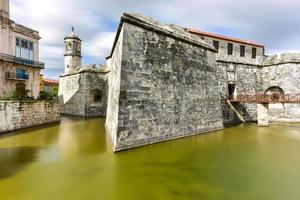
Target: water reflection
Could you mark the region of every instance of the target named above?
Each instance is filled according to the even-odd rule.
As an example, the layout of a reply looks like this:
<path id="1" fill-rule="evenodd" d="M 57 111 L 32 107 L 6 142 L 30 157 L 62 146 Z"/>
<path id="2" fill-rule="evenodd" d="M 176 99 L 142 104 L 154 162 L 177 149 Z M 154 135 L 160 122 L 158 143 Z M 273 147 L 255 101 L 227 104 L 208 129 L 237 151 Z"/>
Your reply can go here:
<path id="1" fill-rule="evenodd" d="M 64 119 L 60 125 L 27 131 L 21 134 L 0 138 L 0 199 L 10 200 L 71 199 L 107 200 L 173 199 L 224 199 L 237 200 L 244 199 L 248 200 L 257 199 L 271 200 L 278 199 L 300 199 L 300 192 L 298 188 L 300 184 L 300 141 L 293 136 L 300 134 L 300 125 L 273 125 L 269 128 L 259 128 L 254 124 L 239 125 L 215 132 L 157 144 L 113 154 L 105 134 L 104 119 L 93 119 L 85 120 L 84 119 Z"/>
<path id="2" fill-rule="evenodd" d="M 107 151 L 109 147 L 107 144 L 107 141 L 105 132 L 104 123 L 105 119 L 91 119 L 89 120 L 82 120 L 75 122 L 69 124 L 67 120 L 60 126 L 59 133 L 58 144 L 60 152 L 64 158 L 68 159 L 69 158 L 73 158 L 79 156 L 77 155 L 95 154 Z"/>
<path id="3" fill-rule="evenodd" d="M 31 162 L 36 161 L 37 157 L 38 148 L 32 147 L 19 147 L 17 148 L 1 148 L 0 151 L 0 179 L 5 178 L 6 178 L 13 175 L 19 171 Z"/>

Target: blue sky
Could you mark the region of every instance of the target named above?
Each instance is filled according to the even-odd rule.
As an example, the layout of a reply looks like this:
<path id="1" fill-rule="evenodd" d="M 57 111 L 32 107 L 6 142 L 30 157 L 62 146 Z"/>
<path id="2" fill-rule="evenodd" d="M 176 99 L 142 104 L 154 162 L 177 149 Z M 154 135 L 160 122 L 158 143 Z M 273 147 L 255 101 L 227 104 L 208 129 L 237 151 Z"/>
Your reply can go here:
<path id="1" fill-rule="evenodd" d="M 43 72 L 47 78 L 58 79 L 58 76 L 63 73 L 64 69 L 63 59 L 64 49 L 64 44 L 63 39 L 65 35 L 69 34 L 72 26 L 74 26 L 77 34 L 83 41 L 83 63 L 88 64 L 105 64 L 105 57 L 109 54 L 118 24 L 122 13 L 127 12 L 131 12 L 140 13 L 157 19 L 166 23 L 170 23 L 201 30 L 249 40 L 264 44 L 266 45 L 266 53 L 269 54 L 300 51 L 300 20 L 299 15 L 300 1 L 296 0 L 262 0 L 258 1 L 248 0 L 160 0 L 77 0 L 11 0 L 11 18 L 18 23 L 25 25 L 40 31 L 42 39 L 40 42 L 40 60 L 46 63 L 46 68 Z"/>

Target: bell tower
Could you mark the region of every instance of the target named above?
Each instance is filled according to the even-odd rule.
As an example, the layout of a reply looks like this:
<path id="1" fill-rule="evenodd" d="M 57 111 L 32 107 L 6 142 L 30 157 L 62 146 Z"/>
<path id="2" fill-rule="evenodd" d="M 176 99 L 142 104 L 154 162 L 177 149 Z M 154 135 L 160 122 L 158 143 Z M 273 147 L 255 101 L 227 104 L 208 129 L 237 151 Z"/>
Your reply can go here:
<path id="1" fill-rule="evenodd" d="M 65 62 L 65 74 L 72 73 L 76 68 L 81 66 L 81 40 L 79 37 L 75 35 L 74 31 L 74 27 L 72 27 L 72 31 L 70 35 L 65 37 L 64 39 L 65 43 L 65 52 L 64 56 Z"/>
<path id="2" fill-rule="evenodd" d="M 8 0 L 1 0 L 0 3 L 0 16 L 4 17 L 8 19 L 10 18 L 10 1 Z"/>

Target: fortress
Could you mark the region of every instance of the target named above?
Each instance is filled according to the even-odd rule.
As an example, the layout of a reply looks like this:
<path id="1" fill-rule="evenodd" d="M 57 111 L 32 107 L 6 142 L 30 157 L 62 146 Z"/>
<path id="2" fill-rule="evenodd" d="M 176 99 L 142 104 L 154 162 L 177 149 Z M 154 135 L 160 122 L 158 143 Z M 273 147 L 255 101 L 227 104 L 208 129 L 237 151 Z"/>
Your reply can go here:
<path id="1" fill-rule="evenodd" d="M 63 113 L 83 116 L 106 115 L 106 128 L 114 151 L 118 151 L 144 145 L 222 129 L 226 123 L 236 123 L 241 121 L 252 122 L 258 120 L 258 107 L 265 110 L 264 106 L 246 103 L 239 103 L 231 104 L 226 101 L 242 94 L 272 93 L 289 94 L 300 94 L 300 54 L 286 54 L 271 56 L 266 56 L 264 46 L 251 42 L 162 23 L 153 19 L 137 14 L 124 14 L 121 19 L 111 53 L 107 59 L 107 67 L 81 67 L 80 40 L 74 33 L 64 39 L 66 43 L 65 66 L 65 74 L 61 76 L 60 95 Z M 272 122 L 300 122 L 300 106 L 296 104 L 270 104 L 266 111 L 268 120 Z"/>

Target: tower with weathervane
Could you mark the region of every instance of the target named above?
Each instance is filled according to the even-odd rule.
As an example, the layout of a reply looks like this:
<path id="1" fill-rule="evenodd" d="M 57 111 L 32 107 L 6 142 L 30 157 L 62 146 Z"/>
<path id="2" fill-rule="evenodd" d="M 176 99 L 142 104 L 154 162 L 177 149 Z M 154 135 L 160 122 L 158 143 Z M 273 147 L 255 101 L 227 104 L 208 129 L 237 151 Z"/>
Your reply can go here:
<path id="1" fill-rule="evenodd" d="M 65 52 L 64 56 L 65 64 L 65 74 L 72 73 L 77 67 L 81 66 L 81 39 L 77 36 L 76 36 L 74 32 L 74 28 L 72 26 L 72 31 L 70 35 L 65 37 L 64 39 L 65 43 Z"/>
<path id="2" fill-rule="evenodd" d="M 64 73 L 60 76 L 58 97 L 59 95 L 60 107 L 61 113 L 71 115 L 86 117 L 102 116 L 106 116 L 107 94 L 107 81 L 109 70 L 106 66 L 104 66 L 93 64 L 82 65 L 81 60 L 81 40 L 74 32 L 74 28 L 72 28 L 72 33 L 64 38 L 65 48 L 64 61 L 65 59 Z"/>

